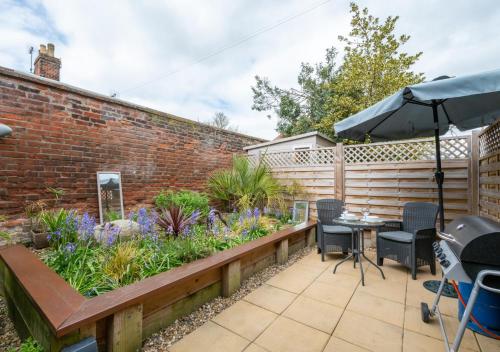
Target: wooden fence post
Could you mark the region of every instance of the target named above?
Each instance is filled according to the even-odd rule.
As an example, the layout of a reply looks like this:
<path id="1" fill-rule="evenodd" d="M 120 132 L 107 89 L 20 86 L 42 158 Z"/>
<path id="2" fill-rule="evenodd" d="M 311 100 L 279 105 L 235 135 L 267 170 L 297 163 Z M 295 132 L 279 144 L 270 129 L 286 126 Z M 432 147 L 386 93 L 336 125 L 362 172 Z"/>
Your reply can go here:
<path id="1" fill-rule="evenodd" d="M 336 143 L 335 166 L 335 198 L 340 200 L 344 200 L 344 149 L 342 143 Z"/>
<path id="2" fill-rule="evenodd" d="M 131 352 L 140 350 L 142 346 L 142 331 L 143 309 L 142 303 L 141 305 L 132 306 L 114 314 L 113 317 L 110 329 L 108 332 L 108 350 L 114 352 Z"/>
<path id="3" fill-rule="evenodd" d="M 480 156 L 479 153 L 479 131 L 473 131 L 471 137 L 471 149 L 469 170 L 470 188 L 470 205 L 471 209 L 470 210 L 471 214 L 475 215 L 479 215 L 479 186 L 480 188 L 479 179 Z"/>
<path id="4" fill-rule="evenodd" d="M 286 262 L 288 259 L 288 239 L 283 239 L 285 240 L 280 241 L 278 245 L 277 251 L 276 253 L 277 263 L 281 265 L 282 264 L 286 263 Z"/>
<path id="5" fill-rule="evenodd" d="M 240 260 L 236 260 L 226 265 L 222 268 L 222 295 L 225 297 L 229 297 L 240 287 L 241 283 L 241 264 Z"/>

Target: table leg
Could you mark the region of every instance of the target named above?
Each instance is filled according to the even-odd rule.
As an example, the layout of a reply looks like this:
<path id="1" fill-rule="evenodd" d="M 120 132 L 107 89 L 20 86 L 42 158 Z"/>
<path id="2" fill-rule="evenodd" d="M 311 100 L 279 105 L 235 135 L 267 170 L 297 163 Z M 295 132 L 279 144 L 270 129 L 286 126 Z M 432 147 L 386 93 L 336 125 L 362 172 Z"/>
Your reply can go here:
<path id="1" fill-rule="evenodd" d="M 362 286 L 364 286 L 364 275 L 362 263 L 361 256 L 364 256 L 362 244 L 363 231 L 364 230 L 360 229 L 358 231 L 358 247 L 357 254 L 358 252 L 357 259 L 358 257 L 360 267 L 361 275 Z"/>
<path id="2" fill-rule="evenodd" d="M 337 267 L 351 258 L 353 258 L 353 260 L 354 264 L 356 260 L 354 246 L 354 233 L 355 235 L 354 229 L 350 229 L 352 230 L 351 243 L 352 241 L 351 250 L 352 250 L 350 255 L 349 255 L 343 259 L 338 263 L 335 266 L 333 272 L 335 275 Z"/>
<path id="3" fill-rule="evenodd" d="M 384 280 L 385 280 L 385 276 L 381 268 L 375 263 L 368 258 L 364 253 L 364 239 L 363 242 L 363 250 L 361 251 L 361 255 L 370 263 L 376 267 L 380 272 Z M 377 235 L 378 233 L 378 227 L 377 229 Z"/>

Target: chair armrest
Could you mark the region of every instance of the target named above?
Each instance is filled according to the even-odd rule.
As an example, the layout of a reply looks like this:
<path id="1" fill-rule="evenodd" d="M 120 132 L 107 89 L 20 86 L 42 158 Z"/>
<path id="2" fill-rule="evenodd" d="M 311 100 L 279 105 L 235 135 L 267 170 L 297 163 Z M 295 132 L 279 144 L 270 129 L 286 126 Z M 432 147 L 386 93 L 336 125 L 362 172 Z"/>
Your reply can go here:
<path id="1" fill-rule="evenodd" d="M 379 232 L 400 231 L 401 231 L 403 226 L 401 225 L 403 225 L 402 221 L 396 220 L 387 220 L 389 221 L 384 221 L 385 224 L 379 230 Z"/>
<path id="2" fill-rule="evenodd" d="M 436 228 L 430 228 L 426 229 L 421 229 L 415 230 L 414 234 L 414 238 L 417 240 L 431 239 L 434 240 L 436 236 Z"/>

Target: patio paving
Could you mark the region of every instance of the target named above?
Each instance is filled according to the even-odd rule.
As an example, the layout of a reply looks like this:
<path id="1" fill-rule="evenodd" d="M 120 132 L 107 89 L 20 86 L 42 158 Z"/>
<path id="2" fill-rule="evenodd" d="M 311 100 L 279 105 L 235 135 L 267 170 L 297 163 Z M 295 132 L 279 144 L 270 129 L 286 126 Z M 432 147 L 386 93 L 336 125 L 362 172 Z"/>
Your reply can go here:
<path id="1" fill-rule="evenodd" d="M 440 278 L 440 273 L 433 277 L 427 269 L 422 269 L 414 282 L 406 269 L 386 259 L 383 268 L 387 278 L 383 280 L 377 270 L 365 262 L 365 286 L 361 286 L 359 269 L 354 269 L 351 262 L 341 265 L 334 276 L 332 272 L 334 264 L 340 260 L 339 256 L 328 256 L 328 261 L 322 262 L 315 251 L 269 280 L 265 284 L 169 348 L 170 352 L 198 351 L 251 352 L 286 352 L 399 351 L 444 351 L 443 344 L 437 319 L 427 325 L 420 320 L 420 302 L 424 300 L 430 304 L 434 295 L 422 287 L 423 280 Z M 500 342 L 466 330 L 460 351 L 470 351 L 489 352 L 500 351 Z M 458 325 L 456 300 L 443 297 L 440 304 L 441 310 L 446 315 L 445 324 L 453 338 Z M 373 258 L 374 252 L 366 252 Z"/>

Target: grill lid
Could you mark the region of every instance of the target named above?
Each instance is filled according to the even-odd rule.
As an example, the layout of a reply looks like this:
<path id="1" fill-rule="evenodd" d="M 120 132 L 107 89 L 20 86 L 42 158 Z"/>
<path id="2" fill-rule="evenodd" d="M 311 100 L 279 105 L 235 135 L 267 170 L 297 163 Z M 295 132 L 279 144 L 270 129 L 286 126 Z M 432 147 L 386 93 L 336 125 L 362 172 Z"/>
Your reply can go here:
<path id="1" fill-rule="evenodd" d="M 477 216 L 465 216 L 452 221 L 446 228 L 446 234 L 452 235 L 447 240 L 451 249 L 461 262 L 467 274 L 474 280 L 479 271 L 486 269 L 500 270 L 500 224 L 490 219 Z"/>

